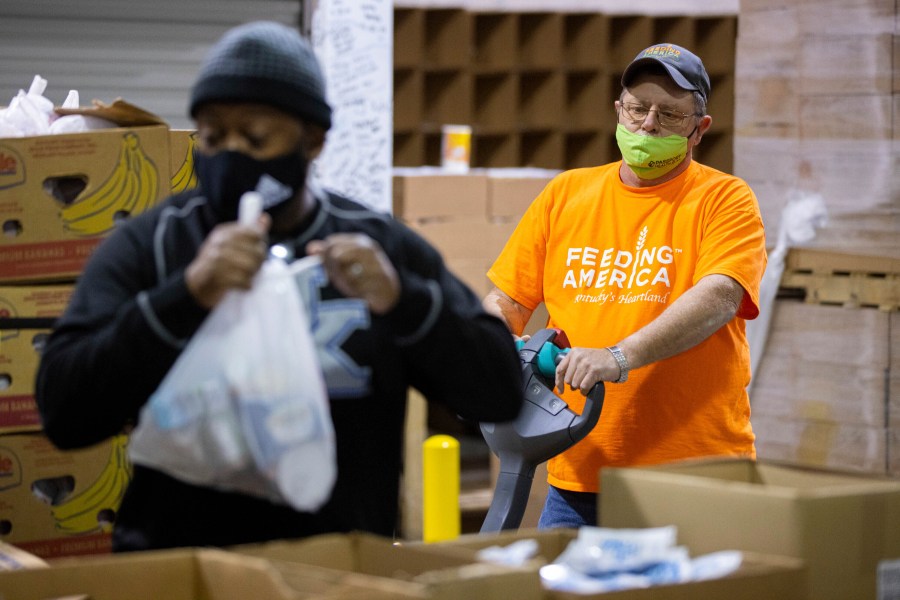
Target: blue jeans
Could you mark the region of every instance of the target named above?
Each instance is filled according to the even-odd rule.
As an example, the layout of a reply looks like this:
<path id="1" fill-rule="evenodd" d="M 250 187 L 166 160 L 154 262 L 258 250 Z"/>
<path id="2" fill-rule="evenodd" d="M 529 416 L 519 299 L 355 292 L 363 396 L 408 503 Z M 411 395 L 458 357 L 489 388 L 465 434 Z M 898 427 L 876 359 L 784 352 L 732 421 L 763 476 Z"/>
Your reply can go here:
<path id="1" fill-rule="evenodd" d="M 598 526 L 598 508 L 599 494 L 595 493 L 566 491 L 553 486 L 549 487 L 544 506 L 538 522 L 538 529 L 563 528 L 578 528 L 582 526 Z"/>

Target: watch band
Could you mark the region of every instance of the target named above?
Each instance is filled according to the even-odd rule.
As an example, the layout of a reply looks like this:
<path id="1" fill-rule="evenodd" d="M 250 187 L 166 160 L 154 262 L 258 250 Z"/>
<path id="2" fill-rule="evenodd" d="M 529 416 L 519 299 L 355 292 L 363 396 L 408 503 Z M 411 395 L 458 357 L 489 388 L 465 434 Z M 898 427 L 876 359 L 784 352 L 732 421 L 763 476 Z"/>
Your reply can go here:
<path id="1" fill-rule="evenodd" d="M 629 366 L 625 355 L 617 345 L 607 347 L 607 349 L 614 357 L 619 367 L 620 371 L 619 378 L 612 383 L 623 383 L 627 381 L 629 373 Z"/>

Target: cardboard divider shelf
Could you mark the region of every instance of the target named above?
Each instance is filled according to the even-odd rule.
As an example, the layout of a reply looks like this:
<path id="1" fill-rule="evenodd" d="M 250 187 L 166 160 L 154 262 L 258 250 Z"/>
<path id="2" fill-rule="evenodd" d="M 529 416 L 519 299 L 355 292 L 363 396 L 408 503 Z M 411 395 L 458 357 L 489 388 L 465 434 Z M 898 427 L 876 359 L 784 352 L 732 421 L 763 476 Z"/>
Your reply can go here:
<path id="1" fill-rule="evenodd" d="M 607 15 L 593 12 L 474 11 L 458 8 L 395 8 L 394 51 L 394 165 L 401 166 L 440 165 L 439 133 L 441 125 L 460 124 L 473 126 L 472 167 L 513 167 L 566 168 L 601 164 L 619 157 L 606 151 L 610 144 L 586 135 L 587 131 L 613 139 L 613 104 L 619 93 L 621 72 L 640 50 L 656 42 L 676 42 L 696 51 L 703 58 L 714 84 L 710 112 L 714 117 L 715 144 L 707 144 L 703 156 L 710 165 L 728 172 L 732 167 L 736 15 L 697 18 L 692 16 Z"/>

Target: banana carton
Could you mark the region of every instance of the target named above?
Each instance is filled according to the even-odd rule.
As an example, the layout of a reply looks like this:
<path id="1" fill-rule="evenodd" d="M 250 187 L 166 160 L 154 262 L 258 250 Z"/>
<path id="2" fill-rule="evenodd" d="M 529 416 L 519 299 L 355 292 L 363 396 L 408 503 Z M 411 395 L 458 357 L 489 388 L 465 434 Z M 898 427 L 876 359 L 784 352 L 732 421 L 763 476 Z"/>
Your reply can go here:
<path id="1" fill-rule="evenodd" d="M 65 309 L 74 288 L 71 284 L 36 286 L 0 286 L 0 434 L 14 432 L 41 430 L 41 423 L 34 399 L 34 381 L 43 346 L 55 320 Z"/>
<path id="2" fill-rule="evenodd" d="M 196 172 L 194 166 L 193 152 L 195 144 L 196 130 L 170 129 L 170 151 L 171 191 L 173 195 L 196 187 L 198 183 Z"/>
<path id="3" fill-rule="evenodd" d="M 93 108 L 57 110 L 60 114 L 90 114 L 116 122 L 120 127 L 89 132 L 0 139 L 0 222 L 3 234 L 0 238 L 0 282 L 43 282 L 69 280 L 77 277 L 94 248 L 111 232 L 119 221 L 141 213 L 169 195 L 171 190 L 169 128 L 161 119 L 121 100 L 107 106 L 96 101 Z"/>
<path id="4" fill-rule="evenodd" d="M 44 435 L 37 433 L 0 435 L 0 541 L 13 545 L 46 560 L 60 557 L 109 553 L 111 549 L 111 531 L 122 497 L 131 477 L 131 466 L 127 456 L 127 436 L 121 435 L 89 448 L 64 452 L 56 449 Z"/>

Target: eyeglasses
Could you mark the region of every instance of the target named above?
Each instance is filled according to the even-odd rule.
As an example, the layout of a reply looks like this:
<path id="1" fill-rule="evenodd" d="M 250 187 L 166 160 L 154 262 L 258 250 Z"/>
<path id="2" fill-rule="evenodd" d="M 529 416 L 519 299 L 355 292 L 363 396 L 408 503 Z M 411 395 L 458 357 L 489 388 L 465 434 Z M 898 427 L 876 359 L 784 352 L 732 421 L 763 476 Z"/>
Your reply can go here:
<path id="1" fill-rule="evenodd" d="M 676 111 L 665 109 L 653 109 L 640 104 L 622 102 L 621 105 L 627 117 L 634 123 L 642 123 L 653 110 L 657 111 L 657 119 L 661 125 L 667 128 L 678 128 L 682 126 L 688 118 L 701 115 L 686 114 Z"/>

